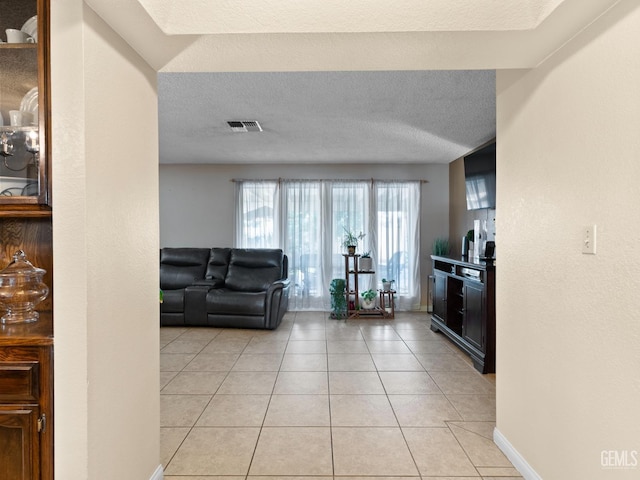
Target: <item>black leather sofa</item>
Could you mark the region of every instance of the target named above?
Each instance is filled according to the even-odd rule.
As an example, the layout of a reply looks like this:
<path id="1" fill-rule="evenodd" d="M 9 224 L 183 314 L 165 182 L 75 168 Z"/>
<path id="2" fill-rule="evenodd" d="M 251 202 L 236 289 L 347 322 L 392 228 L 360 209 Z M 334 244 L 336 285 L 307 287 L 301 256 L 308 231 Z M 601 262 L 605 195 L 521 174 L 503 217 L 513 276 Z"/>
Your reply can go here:
<path id="1" fill-rule="evenodd" d="M 160 253 L 160 287 L 163 292 L 160 317 L 161 326 L 205 326 L 274 329 L 279 325 L 287 309 L 290 284 L 288 277 L 288 259 L 280 249 L 193 248 L 161 248 Z"/>

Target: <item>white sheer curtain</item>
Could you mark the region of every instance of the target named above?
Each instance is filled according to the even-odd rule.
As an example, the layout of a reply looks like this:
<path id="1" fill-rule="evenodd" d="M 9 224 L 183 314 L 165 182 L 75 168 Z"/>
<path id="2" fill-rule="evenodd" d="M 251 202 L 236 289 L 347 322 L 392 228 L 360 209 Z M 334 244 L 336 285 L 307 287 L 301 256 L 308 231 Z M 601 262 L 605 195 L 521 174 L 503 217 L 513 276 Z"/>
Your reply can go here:
<path id="1" fill-rule="evenodd" d="M 327 310 L 330 305 L 328 287 L 332 279 L 344 277 L 344 249 L 342 242 L 346 230 L 367 235 L 359 242 L 358 253 L 370 251 L 378 273 L 360 277 L 360 290 L 377 289 L 383 277 L 395 280 L 398 308 L 407 310 L 419 307 L 419 224 L 420 182 L 403 182 L 282 180 L 278 182 L 238 181 L 237 186 L 236 247 L 282 248 L 289 257 L 289 276 L 293 284 L 290 299 L 290 309 L 295 310 Z"/>
<path id="2" fill-rule="evenodd" d="M 289 274 L 294 287 L 291 293 L 289 302 L 291 310 L 321 310 L 325 308 L 323 299 L 326 295 L 326 290 L 322 266 L 324 243 L 322 232 L 324 222 L 322 212 L 322 185 L 320 181 L 286 181 L 281 186 L 281 191 L 283 210 L 282 218 L 285 220 L 281 226 L 283 233 L 283 250 L 287 253 L 289 260 Z"/>
<path id="3" fill-rule="evenodd" d="M 420 208 L 420 182 L 374 182 L 374 195 L 377 226 L 374 230 L 377 234 L 376 243 L 377 263 L 377 276 L 380 281 L 384 278 L 395 281 L 393 287 L 397 292 L 397 307 L 402 310 L 418 309 L 420 305 L 420 270 L 419 253 L 420 245 L 419 230 Z"/>
<path id="4" fill-rule="evenodd" d="M 369 219 L 370 213 L 370 184 L 365 182 L 331 181 L 326 183 L 325 193 L 328 199 L 327 206 L 330 212 L 329 221 L 331 236 L 330 254 L 331 264 L 329 283 L 332 278 L 344 278 L 344 258 L 342 254 L 346 253 L 343 241 L 346 230 L 358 235 L 363 232 L 366 236 L 358 242 L 356 253 L 362 254 L 363 252 L 370 251 Z"/>
<path id="5" fill-rule="evenodd" d="M 329 296 L 328 287 L 332 278 L 344 278 L 344 262 L 342 240 L 346 229 L 359 233 L 366 232 L 369 214 L 368 206 L 370 194 L 370 188 L 361 182 L 311 181 L 290 181 L 281 182 L 282 214 L 283 248 L 289 257 L 290 273 L 294 287 L 290 300 L 290 308 L 296 310 L 316 310 L 329 308 Z M 366 236 L 358 247 L 366 248 Z"/>
<path id="6" fill-rule="evenodd" d="M 236 212 L 235 245 L 239 248 L 280 248 L 279 229 L 280 220 L 278 196 L 278 181 L 240 181 L 235 183 L 236 197 Z"/>

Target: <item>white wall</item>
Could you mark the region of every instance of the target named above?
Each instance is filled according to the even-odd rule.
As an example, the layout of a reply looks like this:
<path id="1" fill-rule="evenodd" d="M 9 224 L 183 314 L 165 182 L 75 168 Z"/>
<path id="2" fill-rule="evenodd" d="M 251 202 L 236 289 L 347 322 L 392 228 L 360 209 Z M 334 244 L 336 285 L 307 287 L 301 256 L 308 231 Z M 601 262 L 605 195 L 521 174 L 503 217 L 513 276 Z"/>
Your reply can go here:
<path id="1" fill-rule="evenodd" d="M 412 165 L 391 163 L 387 165 L 169 165 L 160 165 L 160 242 L 163 247 L 189 246 L 204 247 L 233 245 L 235 199 L 233 178 L 270 179 L 281 178 L 303 178 L 314 179 L 333 178 L 356 179 L 368 178 L 405 180 L 414 179 L 424 179 L 429 181 L 422 188 L 421 249 L 422 304 L 427 305 L 426 279 L 431 270 L 430 256 L 433 240 L 437 237 L 447 236 L 449 228 L 449 165 Z"/>
<path id="2" fill-rule="evenodd" d="M 80 0 L 52 1 L 52 139 L 53 181 L 55 384 L 55 478 L 67 480 L 149 479 L 159 466 L 159 407 L 158 240 L 157 113 L 156 74 Z M 136 122 L 123 122 L 124 113 L 131 113 Z"/>
<path id="3" fill-rule="evenodd" d="M 624 0 L 539 67 L 529 71 L 501 71 L 497 77 L 497 174 L 497 225 L 499 240 L 497 287 L 497 429 L 544 480 L 587 479 L 640 479 L 640 464 L 628 469 L 603 469 L 601 463 L 601 451 L 640 451 L 640 321 L 636 306 L 640 284 L 640 256 L 638 252 L 640 191 L 640 4 L 635 0 Z M 597 256 L 581 254 L 583 225 L 597 224 Z"/>

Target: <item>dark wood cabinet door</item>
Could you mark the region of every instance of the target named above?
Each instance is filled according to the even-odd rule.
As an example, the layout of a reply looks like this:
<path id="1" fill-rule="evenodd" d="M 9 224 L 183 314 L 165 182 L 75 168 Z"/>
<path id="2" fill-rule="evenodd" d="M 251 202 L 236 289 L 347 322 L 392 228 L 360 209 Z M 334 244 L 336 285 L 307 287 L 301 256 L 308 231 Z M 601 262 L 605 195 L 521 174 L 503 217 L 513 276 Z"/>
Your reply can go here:
<path id="1" fill-rule="evenodd" d="M 433 303 L 433 314 L 446 323 L 447 315 L 446 316 L 447 309 L 447 300 L 446 296 L 447 292 L 447 276 L 436 271 L 434 274 L 435 279 Z"/>
<path id="2" fill-rule="evenodd" d="M 48 157 L 50 114 L 48 67 L 49 63 L 48 14 L 48 0 L 0 0 L 0 32 L 4 35 L 5 29 L 21 29 L 32 37 L 37 37 L 37 42 L 0 43 L 0 109 L 5 114 L 4 122 L 0 122 L 0 144 L 4 145 L 2 150 L 9 150 L 0 164 L 0 211 L 16 212 L 20 215 L 27 215 L 27 211 L 34 213 L 49 204 L 50 169 Z M 21 112 L 10 121 L 9 114 L 12 109 Z M 24 206 L 31 206 L 28 210 L 23 209 Z"/>
<path id="3" fill-rule="evenodd" d="M 484 286 L 481 284 L 476 285 L 475 283 L 465 282 L 463 295 L 464 303 L 463 332 L 464 338 L 475 347 L 484 353 L 485 345 L 484 338 L 485 334 L 483 313 L 484 307 Z"/>
<path id="4" fill-rule="evenodd" d="M 0 478 L 4 480 L 36 480 L 40 478 L 39 462 L 38 413 L 38 408 L 22 407 L 0 407 Z"/>

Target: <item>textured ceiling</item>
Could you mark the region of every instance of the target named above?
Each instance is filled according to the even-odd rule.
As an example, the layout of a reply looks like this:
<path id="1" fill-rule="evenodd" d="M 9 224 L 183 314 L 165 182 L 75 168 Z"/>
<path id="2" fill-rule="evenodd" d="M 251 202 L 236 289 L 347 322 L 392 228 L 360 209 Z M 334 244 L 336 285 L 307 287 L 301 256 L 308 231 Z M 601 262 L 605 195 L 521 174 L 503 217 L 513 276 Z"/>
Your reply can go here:
<path id="1" fill-rule="evenodd" d="M 493 70 L 499 69 L 527 69 L 538 65 L 620 0 L 398 0 L 262 0 L 256 3 L 225 0 L 86 0 L 84 1 L 159 73 L 160 151 L 161 163 L 250 162 L 449 162 L 492 137 L 495 131 L 495 91 Z M 226 120 L 259 120 L 266 131 L 249 136 L 225 131 Z"/>
<path id="2" fill-rule="evenodd" d="M 159 73 L 160 163 L 315 163 L 319 162 L 374 163 L 448 163 L 495 136 L 495 75 L 493 71 L 420 71 L 412 72 L 204 73 Z M 258 120 L 265 131 L 257 133 L 233 133 L 226 121 Z"/>

